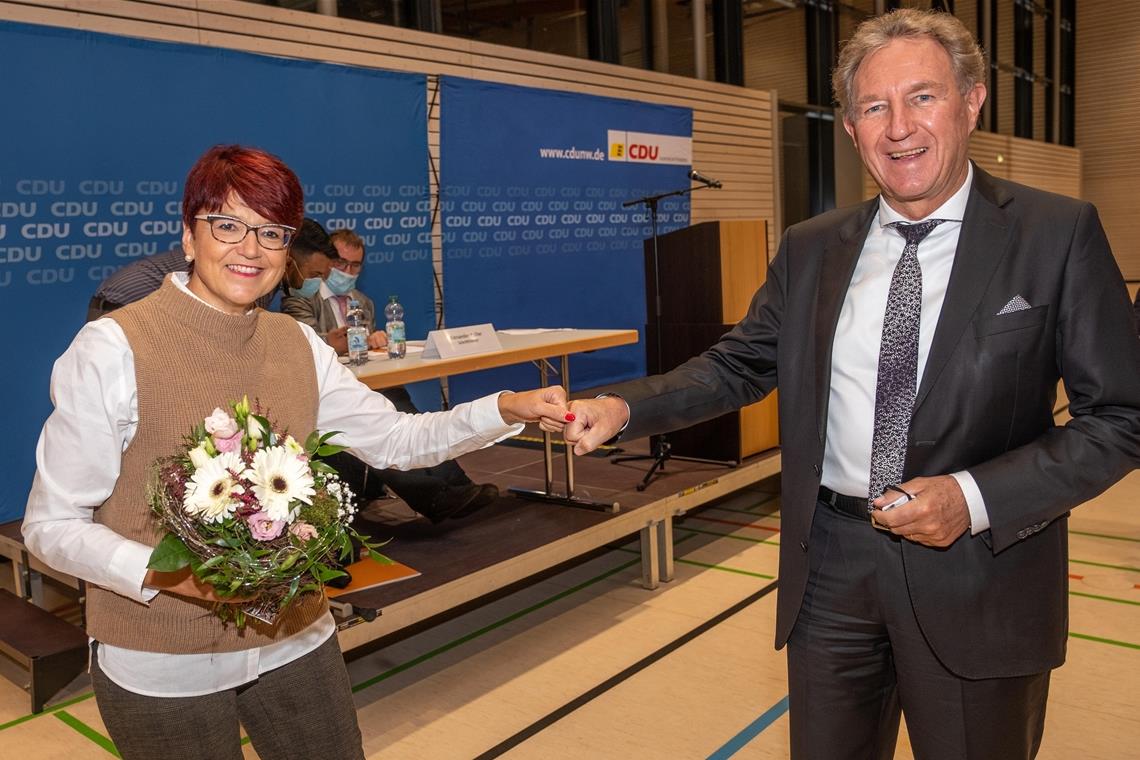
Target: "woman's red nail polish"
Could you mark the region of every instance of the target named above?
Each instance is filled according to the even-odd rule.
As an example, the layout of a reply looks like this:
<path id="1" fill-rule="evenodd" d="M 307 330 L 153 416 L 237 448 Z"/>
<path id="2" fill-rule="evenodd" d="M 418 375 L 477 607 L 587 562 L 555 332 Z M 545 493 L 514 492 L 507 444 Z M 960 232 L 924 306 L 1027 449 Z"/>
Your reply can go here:
<path id="1" fill-rule="evenodd" d="M 571 422 L 575 421 L 576 417 L 573 413 L 572 413 L 567 412 L 565 416 L 565 421 L 567 422 Z"/>

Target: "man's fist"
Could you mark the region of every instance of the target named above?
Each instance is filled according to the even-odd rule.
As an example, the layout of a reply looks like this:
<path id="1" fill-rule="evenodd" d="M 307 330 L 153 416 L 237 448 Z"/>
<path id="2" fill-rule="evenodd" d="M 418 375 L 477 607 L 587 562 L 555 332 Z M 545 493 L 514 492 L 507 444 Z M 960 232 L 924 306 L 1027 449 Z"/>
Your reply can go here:
<path id="1" fill-rule="evenodd" d="M 585 455 L 616 435 L 624 428 L 629 419 L 629 408 L 624 400 L 616 396 L 608 396 L 599 398 L 576 400 L 570 403 L 569 410 L 574 419 L 568 422 L 564 431 L 564 437 L 567 442 L 574 444 L 574 454 Z"/>

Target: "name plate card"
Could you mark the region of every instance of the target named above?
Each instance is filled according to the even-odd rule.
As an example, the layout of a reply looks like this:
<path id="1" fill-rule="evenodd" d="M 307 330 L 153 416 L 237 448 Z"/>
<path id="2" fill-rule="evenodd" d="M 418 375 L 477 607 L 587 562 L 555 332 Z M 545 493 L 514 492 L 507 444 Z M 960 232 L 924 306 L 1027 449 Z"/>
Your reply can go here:
<path id="1" fill-rule="evenodd" d="M 444 359 L 503 350 L 492 323 L 429 331 L 422 355 L 422 359 Z"/>

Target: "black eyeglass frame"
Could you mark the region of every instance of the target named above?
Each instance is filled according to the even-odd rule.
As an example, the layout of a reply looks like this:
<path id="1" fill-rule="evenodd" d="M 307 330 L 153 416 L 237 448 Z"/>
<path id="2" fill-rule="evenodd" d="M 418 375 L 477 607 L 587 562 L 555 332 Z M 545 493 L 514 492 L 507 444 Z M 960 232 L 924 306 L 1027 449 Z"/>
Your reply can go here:
<path id="1" fill-rule="evenodd" d="M 239 218 L 223 214 L 207 214 L 205 215 L 194 215 L 194 219 L 208 222 L 211 234 L 218 242 L 230 245 L 237 245 L 244 241 L 250 232 L 254 232 L 259 245 L 268 250 L 284 250 L 288 248 L 297 231 L 295 227 L 278 223 L 265 223 L 257 225 L 250 225 Z M 214 229 L 213 222 L 216 220 L 223 220 L 235 222 L 245 227 L 245 231 L 240 238 L 235 241 L 222 240 Z M 258 231 L 266 228 L 278 228 L 286 231 L 287 235 L 282 244 L 279 248 L 266 245 Z"/>
<path id="2" fill-rule="evenodd" d="M 349 274 L 359 274 L 363 267 L 365 261 L 349 261 L 341 257 L 339 257 L 331 260 L 331 266 Z"/>

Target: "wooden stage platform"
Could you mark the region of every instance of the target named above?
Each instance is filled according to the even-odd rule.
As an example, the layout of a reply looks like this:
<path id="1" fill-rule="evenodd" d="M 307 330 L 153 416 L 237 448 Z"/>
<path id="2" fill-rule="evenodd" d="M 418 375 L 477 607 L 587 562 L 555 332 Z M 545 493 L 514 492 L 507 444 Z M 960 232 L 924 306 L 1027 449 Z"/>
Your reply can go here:
<path id="1" fill-rule="evenodd" d="M 606 513 L 506 495 L 507 487 L 543 488 L 545 471 L 542 448 L 502 444 L 460 458 L 461 465 L 475 482 L 493 482 L 504 492 L 497 502 L 464 519 L 433 525 L 411 512 L 398 500 L 374 502 L 357 525 L 377 538 L 392 540 L 382 550 L 389 556 L 420 571 L 419 577 L 338 597 L 341 647 L 347 652 L 360 647 L 371 648 L 463 610 L 488 597 L 629 536 L 640 533 L 643 583 L 649 589 L 673 577 L 672 530 L 674 517 L 780 472 L 780 457 L 778 449 L 750 458 L 733 468 L 671 460 L 644 492 L 635 489 L 651 461 L 613 464 L 608 457 L 593 455 L 575 459 L 576 495 L 619 504 L 617 513 Z M 647 440 L 623 444 L 626 453 L 644 453 Z M 555 446 L 556 459 L 563 457 L 561 444 Z M 555 474 L 565 469 L 556 461 Z"/>

